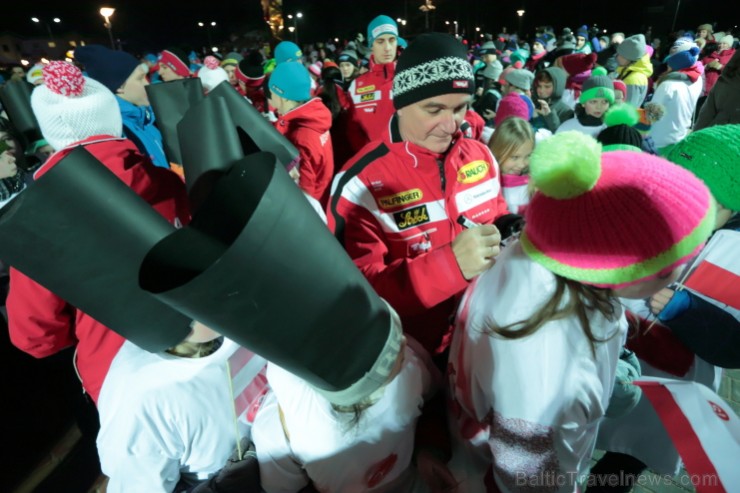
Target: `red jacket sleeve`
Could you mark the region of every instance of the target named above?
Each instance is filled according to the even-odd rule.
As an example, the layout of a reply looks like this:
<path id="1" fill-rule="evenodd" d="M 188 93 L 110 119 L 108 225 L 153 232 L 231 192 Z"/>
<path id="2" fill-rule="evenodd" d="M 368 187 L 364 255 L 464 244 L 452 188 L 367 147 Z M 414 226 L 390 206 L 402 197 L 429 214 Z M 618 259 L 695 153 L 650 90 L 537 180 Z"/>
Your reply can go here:
<path id="1" fill-rule="evenodd" d="M 15 269 L 10 269 L 10 289 L 6 303 L 9 331 L 11 342 L 21 350 L 37 358 L 49 356 L 77 343 L 74 326 L 76 310 L 65 301 Z"/>
<path id="2" fill-rule="evenodd" d="M 340 196 L 335 212 L 344 219 L 342 238 L 346 251 L 379 295 L 388 301 L 402 316 L 417 315 L 463 291 L 468 284 L 459 268 L 450 244 L 443 245 L 429 252 L 413 258 L 401 258 L 388 262 L 389 246 L 380 226 L 368 210 Z"/>
<path id="3" fill-rule="evenodd" d="M 330 137 L 327 132 L 327 140 L 323 147 L 317 138 L 315 132 L 310 131 L 306 133 L 297 132 L 293 143 L 299 152 L 300 160 L 300 173 L 299 184 L 300 188 L 317 200 L 325 207 L 328 199 L 329 190 L 334 172 L 333 154 Z"/>

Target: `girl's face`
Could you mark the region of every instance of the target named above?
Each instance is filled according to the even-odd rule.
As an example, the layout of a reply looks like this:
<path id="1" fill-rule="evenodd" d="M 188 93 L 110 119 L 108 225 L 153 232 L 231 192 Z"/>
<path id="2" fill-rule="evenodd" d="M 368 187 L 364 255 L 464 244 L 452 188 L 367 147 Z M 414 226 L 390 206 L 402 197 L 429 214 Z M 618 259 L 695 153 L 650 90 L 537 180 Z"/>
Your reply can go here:
<path id="1" fill-rule="evenodd" d="M 523 175 L 527 173 L 529 167 L 530 159 L 533 149 L 533 142 L 529 141 L 521 145 L 500 165 L 502 174 L 511 175 Z"/>
<path id="2" fill-rule="evenodd" d="M 614 93 L 615 101 L 615 105 L 620 104 L 624 101 L 624 97 L 623 93 L 619 90 L 615 90 Z"/>
<path id="3" fill-rule="evenodd" d="M 553 92 L 554 87 L 552 82 L 544 81 L 538 81 L 537 86 L 536 93 L 537 91 L 537 96 L 541 99 L 547 99 L 551 97 Z"/>
<path id="4" fill-rule="evenodd" d="M 586 40 L 585 38 L 581 36 L 577 36 L 576 41 L 576 46 L 578 49 L 582 48 L 585 44 Z"/>
<path id="5" fill-rule="evenodd" d="M 544 47 L 541 43 L 537 42 L 534 42 L 532 46 L 532 49 L 535 54 L 538 54 L 544 51 L 545 48 Z"/>
<path id="6" fill-rule="evenodd" d="M 343 78 L 346 79 L 350 78 L 353 74 L 356 66 L 349 62 L 341 62 L 339 65 L 340 71 L 342 75 Z"/>
<path id="7" fill-rule="evenodd" d="M 605 113 L 609 107 L 609 103 L 607 99 L 603 98 L 595 98 L 587 101 L 584 105 L 585 113 L 596 118 L 602 118 Z"/>
<path id="8" fill-rule="evenodd" d="M 704 29 L 700 30 L 699 29 L 698 34 L 699 38 L 704 39 L 706 39 L 708 35 L 708 31 Z"/>

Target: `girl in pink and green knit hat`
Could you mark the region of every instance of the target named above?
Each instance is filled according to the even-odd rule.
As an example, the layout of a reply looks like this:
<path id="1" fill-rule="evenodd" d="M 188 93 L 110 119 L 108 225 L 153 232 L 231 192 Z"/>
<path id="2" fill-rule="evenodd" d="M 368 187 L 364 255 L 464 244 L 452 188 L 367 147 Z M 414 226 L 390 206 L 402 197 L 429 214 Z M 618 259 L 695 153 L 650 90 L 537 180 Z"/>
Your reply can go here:
<path id="1" fill-rule="evenodd" d="M 458 310 L 448 366 L 455 454 L 449 466 L 457 481 L 509 490 L 521 479 L 521 471 L 533 471 L 540 478 L 567 478 L 558 491 L 579 491 L 578 481 L 587 476 L 600 420 L 610 409 L 613 388 L 627 327 L 624 311 L 618 297 L 645 298 L 675 280 L 675 272 L 700 249 L 714 227 L 715 207 L 710 193 L 697 177 L 670 162 L 648 154 L 628 151 L 603 152 L 595 139 L 578 132 L 564 132 L 538 144 L 530 160 L 530 177 L 537 190 L 525 212 L 526 224 L 519 241 L 506 246 L 493 267 L 479 276 L 468 288 Z"/>

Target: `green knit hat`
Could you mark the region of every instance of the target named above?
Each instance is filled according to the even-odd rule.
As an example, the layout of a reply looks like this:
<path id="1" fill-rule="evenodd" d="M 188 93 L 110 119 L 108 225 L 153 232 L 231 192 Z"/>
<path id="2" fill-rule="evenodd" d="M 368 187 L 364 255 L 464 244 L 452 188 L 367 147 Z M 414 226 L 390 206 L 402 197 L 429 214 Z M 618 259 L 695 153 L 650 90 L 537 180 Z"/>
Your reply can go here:
<path id="1" fill-rule="evenodd" d="M 582 90 L 579 100 L 580 104 L 585 104 L 587 101 L 598 98 L 606 99 L 610 105 L 614 103 L 614 86 L 612 81 L 607 75 L 592 75 L 583 83 Z"/>
<path id="2" fill-rule="evenodd" d="M 692 172 L 704 182 L 710 190 L 716 200 L 723 206 L 733 211 L 740 211 L 740 134 L 740 123 L 731 125 L 717 125 L 694 132 L 671 148 L 664 157 Z"/>

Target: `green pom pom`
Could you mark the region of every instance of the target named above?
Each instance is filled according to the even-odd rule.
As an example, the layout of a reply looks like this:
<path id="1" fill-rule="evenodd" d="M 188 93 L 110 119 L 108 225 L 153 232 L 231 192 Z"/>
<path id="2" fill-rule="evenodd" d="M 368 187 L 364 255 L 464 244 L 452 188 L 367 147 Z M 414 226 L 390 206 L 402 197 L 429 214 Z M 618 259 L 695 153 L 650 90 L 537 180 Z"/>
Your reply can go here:
<path id="1" fill-rule="evenodd" d="M 622 124 L 632 127 L 638 123 L 640 119 L 638 111 L 631 104 L 623 103 L 611 107 L 605 114 L 604 119 L 604 123 L 609 127 Z"/>
<path id="2" fill-rule="evenodd" d="M 575 131 L 568 131 L 558 134 L 538 144 L 532 155 L 530 163 L 530 176 L 535 186 L 545 195 L 557 199 L 567 199 L 576 197 L 592 189 L 598 181 L 601 171 L 601 144 L 588 135 Z"/>
<path id="3" fill-rule="evenodd" d="M 593 69 L 591 74 L 592 76 L 607 75 L 607 70 L 603 67 L 600 66 Z"/>

